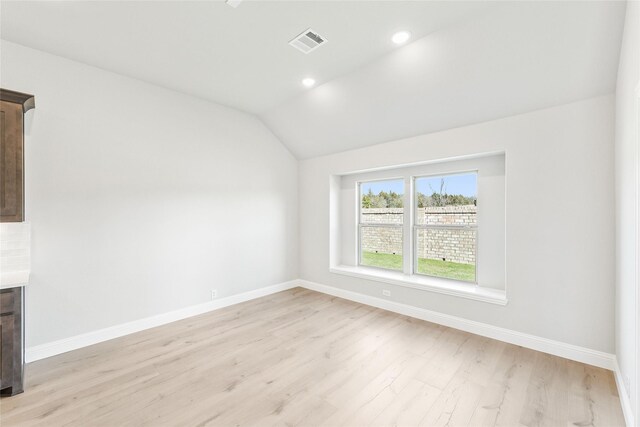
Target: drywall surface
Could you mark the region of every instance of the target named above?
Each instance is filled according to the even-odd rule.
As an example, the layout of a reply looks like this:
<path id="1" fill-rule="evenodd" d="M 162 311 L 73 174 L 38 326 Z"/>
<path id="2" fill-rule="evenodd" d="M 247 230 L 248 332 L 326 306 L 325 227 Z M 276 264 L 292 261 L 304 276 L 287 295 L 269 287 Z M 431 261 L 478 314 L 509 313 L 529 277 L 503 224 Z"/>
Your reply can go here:
<path id="1" fill-rule="evenodd" d="M 297 278 L 297 161 L 258 119 L 254 116 L 15 44 L 2 42 L 1 87 L 34 94 L 37 102 L 26 136 L 26 219 L 32 223 L 32 275 L 27 290 L 26 346 L 33 346 L 210 301 L 214 288 L 220 298 Z"/>
<path id="2" fill-rule="evenodd" d="M 630 400 L 635 419 L 638 420 L 638 390 L 640 379 L 638 369 L 638 336 L 640 332 L 638 322 L 639 299 L 640 293 L 638 287 L 638 232 L 638 196 L 639 140 L 638 132 L 640 108 L 640 14 L 640 2 L 629 1 L 627 5 L 626 17 L 618 76 L 616 95 L 615 181 L 616 195 L 616 354 L 626 390 L 620 390 L 621 395 L 625 393 Z"/>
<path id="3" fill-rule="evenodd" d="M 304 159 L 478 123 L 608 94 L 614 92 L 625 8 L 621 1 L 506 1 L 490 2 L 492 6 L 406 44 L 371 62 L 340 77 L 327 81 L 318 76 L 319 86 L 295 96 L 261 115 L 267 124 L 298 158 Z M 372 32 L 371 39 L 381 36 Z"/>
<path id="4" fill-rule="evenodd" d="M 608 95 L 498 120 L 302 161 L 299 166 L 300 262 L 300 274 L 302 279 L 378 297 L 382 297 L 382 289 L 389 289 L 394 301 L 609 353 L 614 352 L 614 174 L 613 170 L 614 96 Z M 504 151 L 506 160 L 506 287 L 509 303 L 503 306 L 330 273 L 330 240 L 340 236 L 340 229 L 330 228 L 330 215 L 339 215 L 332 206 L 340 197 L 329 192 L 334 175 L 400 165 Z M 319 209 L 317 201 L 327 204 Z"/>

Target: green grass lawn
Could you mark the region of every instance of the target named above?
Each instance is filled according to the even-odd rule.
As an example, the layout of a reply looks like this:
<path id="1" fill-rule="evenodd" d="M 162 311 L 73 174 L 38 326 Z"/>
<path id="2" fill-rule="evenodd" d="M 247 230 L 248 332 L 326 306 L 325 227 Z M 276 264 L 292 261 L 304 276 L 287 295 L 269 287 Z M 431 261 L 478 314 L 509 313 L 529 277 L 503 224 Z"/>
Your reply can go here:
<path id="1" fill-rule="evenodd" d="M 418 273 L 464 281 L 475 282 L 475 265 L 465 264 L 439 260 L 418 258 Z M 362 265 L 398 270 L 402 269 L 402 255 L 367 252 L 363 252 L 362 257 Z"/>

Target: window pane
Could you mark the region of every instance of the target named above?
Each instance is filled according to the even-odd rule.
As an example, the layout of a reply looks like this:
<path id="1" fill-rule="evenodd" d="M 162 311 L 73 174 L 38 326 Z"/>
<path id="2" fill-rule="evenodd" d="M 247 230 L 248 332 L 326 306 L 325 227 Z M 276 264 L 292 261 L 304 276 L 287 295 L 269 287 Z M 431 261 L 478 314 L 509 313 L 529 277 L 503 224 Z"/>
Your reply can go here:
<path id="1" fill-rule="evenodd" d="M 416 197 L 416 212 L 415 223 L 421 225 L 449 225 L 476 226 L 477 200 L 477 176 L 476 172 L 463 174 L 423 177 L 415 179 Z"/>
<path id="2" fill-rule="evenodd" d="M 445 228 L 416 229 L 416 242 L 417 260 L 416 273 L 471 282 L 476 282 L 476 240 L 477 234 L 475 229 L 455 228 L 451 229 Z"/>
<path id="3" fill-rule="evenodd" d="M 387 269 L 402 270 L 403 266 L 402 253 L 403 240 L 401 227 L 384 227 L 360 226 L 361 261 L 361 265 L 378 267 Z"/>
<path id="4" fill-rule="evenodd" d="M 364 182 L 360 184 L 361 223 L 394 224 L 403 224 L 403 206 L 404 184 L 404 180 L 388 180 L 380 181 Z"/>

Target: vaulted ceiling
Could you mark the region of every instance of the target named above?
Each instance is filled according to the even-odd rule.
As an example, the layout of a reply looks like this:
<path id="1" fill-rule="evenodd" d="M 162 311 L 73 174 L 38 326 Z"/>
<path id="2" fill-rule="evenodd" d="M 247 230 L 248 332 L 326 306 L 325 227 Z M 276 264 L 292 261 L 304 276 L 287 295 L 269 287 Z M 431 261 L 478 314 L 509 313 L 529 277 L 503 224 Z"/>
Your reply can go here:
<path id="1" fill-rule="evenodd" d="M 3 0 L 0 4 L 0 36 L 4 39 L 257 114 L 298 158 L 311 157 L 516 114 L 614 91 L 625 8 L 625 2 L 472 2 L 369 1 L 244 1 L 235 10 L 221 1 L 24 2 Z M 306 56 L 286 43 L 306 28 L 312 28 L 328 39 L 328 43 Z M 412 32 L 410 43 L 399 48 L 390 41 L 391 34 L 400 29 Z M 303 88 L 300 80 L 310 75 L 319 83 L 312 89 Z"/>

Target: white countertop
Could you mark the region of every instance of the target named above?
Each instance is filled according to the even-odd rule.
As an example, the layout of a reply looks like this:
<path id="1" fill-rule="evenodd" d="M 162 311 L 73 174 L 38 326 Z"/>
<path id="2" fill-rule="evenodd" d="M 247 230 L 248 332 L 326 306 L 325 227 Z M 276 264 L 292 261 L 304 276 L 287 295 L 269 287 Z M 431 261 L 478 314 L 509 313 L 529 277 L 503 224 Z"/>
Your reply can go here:
<path id="1" fill-rule="evenodd" d="M 30 273 L 30 223 L 0 223 L 0 289 L 22 286 L 28 285 Z"/>
<path id="2" fill-rule="evenodd" d="M 4 289 L 9 288 L 25 286 L 28 284 L 30 273 L 29 271 L 15 271 L 11 272 L 4 272 L 0 273 L 0 289 Z"/>

